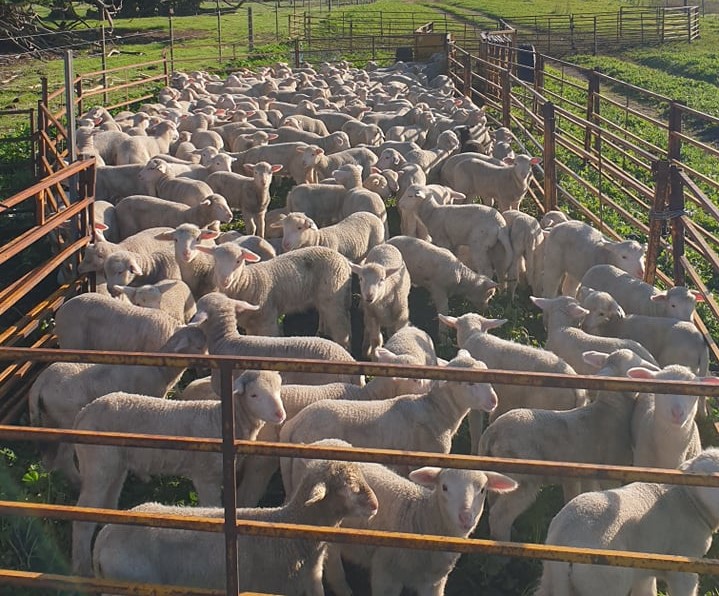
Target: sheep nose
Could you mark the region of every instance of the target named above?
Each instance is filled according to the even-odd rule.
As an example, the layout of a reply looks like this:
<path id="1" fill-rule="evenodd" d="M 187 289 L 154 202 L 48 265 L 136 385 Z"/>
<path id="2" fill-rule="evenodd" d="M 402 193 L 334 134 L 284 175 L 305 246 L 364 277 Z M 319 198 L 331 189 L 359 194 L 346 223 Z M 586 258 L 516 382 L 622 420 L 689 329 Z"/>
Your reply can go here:
<path id="1" fill-rule="evenodd" d="M 474 521 L 473 516 L 471 511 L 465 510 L 459 513 L 459 519 L 461 527 L 465 530 L 469 530 L 472 526 Z"/>
<path id="2" fill-rule="evenodd" d="M 681 424 L 684 418 L 684 411 L 682 407 L 678 405 L 676 405 L 671 408 L 671 415 L 673 422 L 677 424 Z"/>
<path id="3" fill-rule="evenodd" d="M 183 251 L 182 256 L 184 260 L 189 262 L 189 261 L 191 257 L 191 251 L 187 250 L 185 251 Z"/>
<path id="4" fill-rule="evenodd" d="M 279 409 L 275 411 L 275 415 L 277 422 L 277 424 L 283 423 L 286 417 L 286 414 L 284 410 Z"/>

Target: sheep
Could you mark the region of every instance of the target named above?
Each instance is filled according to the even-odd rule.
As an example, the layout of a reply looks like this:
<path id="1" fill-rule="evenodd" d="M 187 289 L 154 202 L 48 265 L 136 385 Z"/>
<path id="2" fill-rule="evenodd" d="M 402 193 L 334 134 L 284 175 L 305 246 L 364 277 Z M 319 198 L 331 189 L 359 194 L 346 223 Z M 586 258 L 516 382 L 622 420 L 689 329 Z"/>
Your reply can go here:
<path id="1" fill-rule="evenodd" d="M 411 472 L 408 479 L 379 464 L 361 464 L 365 477 L 377 496 L 379 504 L 377 515 L 367 521 L 350 518 L 342 525 L 349 527 L 377 530 L 467 538 L 474 530 L 483 512 L 486 492 L 503 494 L 515 490 L 517 483 L 500 473 L 446 468 L 424 467 Z M 461 553 L 453 553 L 350 544 L 331 545 L 325 572 L 329 585 L 337 596 L 350 596 L 352 592 L 345 580 L 340 555 L 352 562 L 369 569 L 372 594 L 398 594 L 403 587 L 416 590 L 418 594 L 443 594 L 447 579 L 459 558 Z M 320 442 L 316 445 L 339 446 L 351 446 L 335 440 Z"/>
<path id="2" fill-rule="evenodd" d="M 228 223 L 232 220 L 232 212 L 225 198 L 218 194 L 211 194 L 194 207 L 155 197 L 142 195 L 132 195 L 121 200 L 115 208 L 122 239 L 148 228 L 165 226 L 174 228 L 184 223 L 192 223 L 202 228 L 213 221 Z"/>
<path id="3" fill-rule="evenodd" d="M 174 255 L 180 271 L 182 281 L 189 286 L 193 296 L 197 299 L 204 295 L 217 289 L 214 279 L 214 261 L 210 256 L 197 250 L 205 242 L 214 240 L 219 234 L 216 230 L 202 229 L 193 224 L 182 224 L 175 229 L 162 232 L 154 237 L 160 242 L 174 242 Z"/>
<path id="4" fill-rule="evenodd" d="M 344 347 L 350 346 L 350 333 L 351 275 L 349 263 L 336 251 L 322 246 L 301 248 L 260 264 L 258 255 L 231 243 L 225 243 L 215 247 L 197 246 L 197 250 L 212 255 L 215 262 L 215 282 L 222 291 L 232 298 L 246 300 L 259 306 L 256 311 L 241 314 L 237 320 L 247 333 L 276 336 L 280 334 L 278 318 L 281 314 L 301 312 L 313 307 L 318 310 L 320 321 L 320 333 L 326 332 L 332 339 Z M 245 262 L 256 263 L 252 266 L 246 266 Z"/>
<path id="5" fill-rule="evenodd" d="M 199 129 L 192 132 L 191 141 L 199 150 L 206 147 L 213 147 L 219 150 L 224 148 L 224 141 L 222 136 L 217 131 L 205 129 Z"/>
<path id="6" fill-rule="evenodd" d="M 626 313 L 659 317 L 673 318 L 685 321 L 691 321 L 697 302 L 703 302 L 704 298 L 701 293 L 682 286 L 677 286 L 662 292 L 657 288 L 630 275 L 621 269 L 609 264 L 592 266 L 581 279 L 581 286 L 592 288 L 596 290 L 609 292 Z"/>
<path id="7" fill-rule="evenodd" d="M 459 150 L 460 144 L 456 134 L 450 130 L 441 133 L 437 139 L 437 143 L 434 149 L 410 151 L 405 157 L 408 163 L 415 163 L 421 167 L 426 173 L 428 180 L 433 181 L 436 179 L 443 164 L 448 157 Z"/>
<path id="8" fill-rule="evenodd" d="M 218 292 L 211 292 L 201 297 L 197 302 L 197 312 L 191 323 L 201 327 L 207 336 L 209 353 L 214 354 L 244 356 L 299 358 L 353 362 L 351 355 L 337 343 L 323 338 L 313 337 L 290 337 L 282 338 L 242 335 L 237 331 L 237 313 L 242 313 L 254 307 L 246 302 L 234 300 Z M 360 383 L 359 376 L 328 373 L 296 373 L 286 372 L 282 374 L 285 383 L 319 384 L 335 382 Z M 215 376 L 213 380 L 213 389 L 219 395 L 219 386 Z"/>
<path id="9" fill-rule="evenodd" d="M 363 185 L 363 168 L 358 164 L 347 163 L 332 172 L 334 179 L 348 191 L 342 200 L 339 210 L 340 219 L 346 217 L 353 212 L 366 211 L 374 214 L 384 222 L 386 237 L 389 237 L 389 232 L 385 205 L 380 195 L 367 189 Z"/>
<path id="10" fill-rule="evenodd" d="M 96 167 L 96 176 L 95 197 L 96 201 L 101 200 L 105 200 L 114 204 L 123 198 L 130 195 L 148 193 L 148 188 L 144 181 L 139 178 L 139 174 L 144 168 L 144 164 L 130 164 L 132 165 L 114 166 L 100 166 Z"/>
<path id="11" fill-rule="evenodd" d="M 236 160 L 228 154 L 224 153 L 220 153 L 210 157 L 201 158 L 205 163 L 196 166 L 189 170 L 177 173 L 176 176 L 180 178 L 188 178 L 194 180 L 206 181 L 210 174 L 217 172 L 231 172 L 232 163 Z"/>
<path id="12" fill-rule="evenodd" d="M 397 183 L 398 188 L 396 192 L 396 197 L 402 197 L 410 186 L 414 184 L 422 185 L 426 185 L 427 181 L 425 172 L 416 164 L 405 164 L 397 173 L 398 178 Z"/>
<path id="13" fill-rule="evenodd" d="M 637 398 L 637 393 L 600 391 L 595 400 L 588 405 L 564 411 L 544 409 L 513 409 L 499 416 L 484 432 L 479 442 L 478 454 L 482 456 L 553 461 L 569 461 L 592 464 L 617 465 L 631 465 L 633 461 L 631 427 L 633 413 Z M 542 485 L 560 483 L 563 488 L 565 503 L 586 490 L 596 482 L 562 476 L 559 480 L 549 476 L 527 475 L 513 475 L 519 483 L 519 489 L 508 495 L 490 499 L 490 527 L 492 539 L 509 541 L 513 521 L 534 502 Z M 640 366 L 652 366 L 630 350 L 622 349 L 609 354 L 588 351 L 583 354 L 584 361 L 600 370 L 597 375 L 614 377 L 623 376 L 631 369 Z"/>
<path id="14" fill-rule="evenodd" d="M 536 218 L 516 210 L 503 211 L 502 215 L 509 226 L 509 232 L 513 255 L 509 270 L 509 277 L 508 281 L 510 296 L 514 299 L 517 283 L 523 278 L 534 294 L 541 294 L 542 268 L 544 235 Z"/>
<path id="15" fill-rule="evenodd" d="M 292 121 L 292 126 L 295 126 L 302 130 L 316 134 L 323 137 L 327 137 L 330 133 L 323 121 L 304 114 L 297 114 L 286 117 L 281 124 L 282 125 L 286 124 L 288 120 Z"/>
<path id="16" fill-rule="evenodd" d="M 93 136 L 93 143 L 96 155 L 99 155 L 106 164 L 111 165 L 118 165 L 118 154 L 120 146 L 126 141 L 132 138 L 124 132 L 116 131 L 98 131 Z"/>
<path id="17" fill-rule="evenodd" d="M 153 134 L 146 136 L 129 136 L 120 142 L 117 148 L 117 158 L 116 165 L 141 164 L 146 163 L 152 158 L 157 155 L 169 152 L 171 142 L 178 138 L 178 132 L 174 123 L 170 121 L 166 120 L 156 126 Z"/>
<path id="18" fill-rule="evenodd" d="M 301 142 L 285 142 L 251 148 L 243 152 L 232 154 L 238 160 L 232 163 L 232 171 L 242 174 L 245 163 L 254 163 L 265 162 L 283 165 L 282 175 L 292 178 L 296 184 L 306 183 L 306 174 L 303 162 L 303 153 L 308 144 Z"/>
<path id="19" fill-rule="evenodd" d="M 187 452 L 164 449 L 147 449 L 128 447 L 79 444 L 75 448 L 81 485 L 77 506 L 116 508 L 124 482 L 130 471 L 144 479 L 153 474 L 171 474 L 188 476 L 193 482 L 202 506 L 217 506 L 221 505 L 222 458 L 220 453 Z M 74 429 L 87 431 L 126 432 L 216 438 L 222 435 L 221 402 L 207 401 L 177 401 L 116 391 L 96 399 L 82 409 L 75 419 Z M 279 373 L 272 371 L 245 371 L 234 381 L 233 388 L 235 437 L 240 439 L 254 440 L 264 422 L 278 424 L 284 421 L 285 413 L 280 396 L 281 379 Z M 73 522 L 72 555 L 74 572 L 84 575 L 91 573 L 91 540 L 96 524 L 85 522 Z"/>
<path id="20" fill-rule="evenodd" d="M 380 127 L 375 124 L 368 123 L 357 120 L 353 120 L 346 123 L 342 126 L 341 130 L 347 134 L 352 147 L 356 147 L 363 144 L 370 146 L 380 145 L 384 140 L 384 133 Z"/>
<path id="21" fill-rule="evenodd" d="M 102 200 L 96 200 L 94 203 L 94 224 L 100 224 L 104 225 L 103 236 L 106 240 L 116 243 L 122 240 L 120 235 L 115 212 L 115 206 L 110 202 Z"/>
<path id="22" fill-rule="evenodd" d="M 116 290 L 127 297 L 131 303 L 141 307 L 159 309 L 166 312 L 182 323 L 190 322 L 196 311 L 196 303 L 189 287 L 183 281 L 175 279 L 167 279 L 154 284 L 149 284 L 137 287 L 123 286 L 116 286 Z"/>
<path id="23" fill-rule="evenodd" d="M 585 548 L 597 548 L 696 557 L 705 555 L 711 544 L 713 532 L 719 527 L 718 490 L 714 488 L 636 482 L 617 489 L 582 494 L 571 501 L 556 515 L 550 524 L 546 544 Z M 643 594 L 657 596 L 656 579 L 667 582 L 668 593 L 674 596 L 689 596 L 698 592 L 698 578 L 697 574 L 636 568 L 628 568 L 546 561 L 544 565 L 541 581 L 537 596 L 553 596 L 570 593 L 579 596 L 593 596 L 597 594 Z M 719 449 L 708 449 L 681 466 L 682 471 L 698 474 L 716 474 L 719 470 Z"/>
<path id="24" fill-rule="evenodd" d="M 143 308 L 100 294 L 89 293 L 76 296 L 65 302 L 56 313 L 54 331 L 61 349 L 94 350 L 118 350 L 144 352 L 158 351 L 175 331 L 180 324 L 177 320 L 163 311 Z"/>
<path id="25" fill-rule="evenodd" d="M 164 199 L 184 204 L 192 207 L 198 205 L 214 192 L 205 182 L 184 177 L 177 177 L 171 174 L 168 163 L 156 157 L 148 161 L 138 176 L 147 185 L 149 194 Z"/>
<path id="26" fill-rule="evenodd" d="M 241 133 L 234 136 L 228 136 L 228 134 L 218 130 L 222 136 L 225 142 L 225 146 L 229 148 L 233 152 L 241 152 L 253 147 L 267 145 L 271 141 L 277 140 L 280 136 L 276 133 L 272 133 L 260 130 L 250 133 Z"/>
<path id="27" fill-rule="evenodd" d="M 212 189 L 225 197 L 232 208 L 237 210 L 241 209 L 246 232 L 251 235 L 256 234 L 264 238 L 265 228 L 265 215 L 271 198 L 269 190 L 273 175 L 281 170 L 283 166 L 279 164 L 272 165 L 266 162 L 260 162 L 256 164 L 244 164 L 245 171 L 252 176 L 244 176 L 231 172 L 216 172 L 209 175 L 206 182 Z"/>
<path id="28" fill-rule="evenodd" d="M 149 255 L 122 250 L 118 250 L 107 256 L 103 265 L 104 275 L 109 293 L 116 297 L 119 293 L 117 286 L 139 285 L 156 283 L 165 279 L 181 279 L 181 274 L 177 263 L 171 253 L 165 250 Z"/>
<path id="29" fill-rule="evenodd" d="M 415 214 L 426 227 L 434 243 L 441 247 L 450 249 L 456 256 L 460 245 L 468 245 L 471 253 L 471 268 L 478 273 L 490 276 L 494 269 L 500 282 L 504 277 L 512 258 L 512 252 L 507 224 L 499 212 L 492 208 L 481 205 L 439 205 L 431 194 L 422 190 L 416 190 L 411 194 L 406 192 L 403 198 L 409 211 Z"/>
<path id="30" fill-rule="evenodd" d="M 473 357 L 480 359 L 493 369 L 566 374 L 575 374 L 575 369 L 568 362 L 547 350 L 499 338 L 488 333 L 490 329 L 499 327 L 506 323 L 506 319 L 489 319 L 475 313 L 468 313 L 458 317 L 439 315 L 439 320 L 443 325 L 456 330 L 458 347 L 469 351 Z M 500 399 L 500 405 L 490 417 L 490 421 L 505 412 L 518 407 L 531 407 L 547 409 L 567 410 L 584 405 L 586 401 L 586 393 L 583 389 L 542 388 L 538 387 L 529 392 L 524 387 L 502 384 L 496 389 Z M 476 453 L 483 426 L 483 417 L 476 415 L 469 415 L 472 454 Z"/>
<path id="31" fill-rule="evenodd" d="M 431 195 L 439 205 L 451 204 L 456 200 L 460 202 L 467 198 L 462 193 L 458 193 L 447 187 L 436 185 L 413 184 L 408 186 L 397 202 L 397 206 L 400 216 L 400 227 L 403 234 L 424 240 L 431 241 L 427 228 L 417 215 L 417 200 Z"/>
<path id="32" fill-rule="evenodd" d="M 274 245 L 267 240 L 256 235 L 245 235 L 235 230 L 221 233 L 216 239 L 216 244 L 221 244 L 225 242 L 232 242 L 257 254 L 261 258 L 261 262 L 269 260 L 277 255 Z"/>
<path id="33" fill-rule="evenodd" d="M 486 309 L 489 302 L 495 294 L 498 284 L 485 276 L 476 273 L 456 258 L 449 250 L 435 246 L 423 240 L 400 235 L 392 238 L 386 242 L 399 249 L 409 273 L 412 285 L 427 288 L 438 314 L 449 314 L 449 296 L 458 295 L 471 302 L 473 306 L 480 310 Z"/>
<path id="34" fill-rule="evenodd" d="M 219 534 L 153 527 L 108 525 L 98 533 L 93 554 L 93 565 L 97 576 L 136 582 L 165 583 L 207 588 L 224 589 L 226 578 L 223 537 Z M 359 520 L 373 517 L 378 509 L 377 498 L 365 479 L 358 463 L 317 460 L 308 464 L 297 489 L 282 507 L 237 509 L 237 519 L 283 524 L 292 523 L 325 526 L 339 526 L 346 517 Z M 296 596 L 322 594 L 322 570 L 327 549 L 326 543 L 314 540 L 239 535 L 238 542 L 239 590 L 244 593 L 248 591 Z M 167 506 L 154 503 L 134 507 L 133 512 L 219 518 L 223 517 L 223 509 Z"/>
<path id="35" fill-rule="evenodd" d="M 102 233 L 104 227 L 96 223 L 95 228 L 97 238 L 96 242 L 87 245 L 81 262 L 78 267 L 78 273 L 103 272 L 105 260 L 111 254 L 120 250 L 124 250 L 134 253 L 141 253 L 147 255 L 152 255 L 158 252 L 165 253 L 165 247 L 154 239 L 157 234 L 169 230 L 163 227 L 145 230 L 116 243 L 106 241 Z"/>
<path id="36" fill-rule="evenodd" d="M 401 152 L 394 148 L 384 148 L 381 152 L 375 165 L 380 169 L 389 169 L 395 171 L 399 170 L 407 164 L 407 160 Z M 413 162 L 416 165 L 421 168 L 420 164 Z M 407 151 L 408 154 L 411 151 Z"/>
<path id="37" fill-rule="evenodd" d="M 167 392 L 178 381 L 184 367 L 169 366 L 117 365 L 58 362 L 51 364 L 40 373 L 32 386 L 28 395 L 29 416 L 32 425 L 49 428 L 71 428 L 78 412 L 86 405 L 98 397 L 117 390 L 159 397 L 164 397 Z M 79 486 L 79 477 L 73 460 L 74 446 L 68 443 L 57 443 L 43 449 L 42 459 L 45 469 L 61 471 L 74 484 Z M 196 354 L 203 353 L 206 348 L 206 338 L 200 330 L 190 327 L 179 327 L 159 349 L 160 353 L 179 353 Z"/>
<path id="38" fill-rule="evenodd" d="M 371 173 L 371 169 L 377 161 L 376 154 L 364 147 L 356 147 L 328 155 L 319 147 L 315 145 L 310 145 L 302 150 L 302 159 L 306 174 L 306 181 L 313 182 L 332 176 L 337 169 L 346 164 L 356 164 L 362 167 L 359 183 L 355 186 L 361 187 L 361 181 Z"/>
<path id="39" fill-rule="evenodd" d="M 697 455 L 701 450 L 700 436 L 694 419 L 697 411 L 698 397 L 693 395 L 653 394 L 640 394 L 632 420 L 633 464 L 637 466 L 671 468 L 677 468 L 686 460 Z M 627 374 L 632 378 L 674 381 L 693 381 L 708 384 L 719 384 L 717 377 L 700 377 L 686 367 L 678 365 L 670 365 L 659 371 L 644 367 L 632 368 Z"/>
<path id="40" fill-rule="evenodd" d="M 491 385 L 484 383 L 467 383 L 439 381 L 425 394 L 403 396 L 378 401 L 324 400 L 310 404 L 285 424 L 280 432 L 281 441 L 289 443 L 308 443 L 329 436 L 343 439 L 358 447 L 367 447 L 448 453 L 451 447 L 452 439 L 470 409 L 491 411 L 497 407 L 497 397 Z M 460 350 L 455 358 L 449 362 L 447 366 L 468 369 L 485 369 L 485 365 L 471 357 L 466 350 Z M 292 474 L 290 461 L 284 458 L 281 462 L 282 477 L 286 490 L 295 484 Z"/>
<path id="41" fill-rule="evenodd" d="M 552 210 L 544 213 L 544 214 L 540 220 L 540 226 L 543 230 L 547 230 L 552 227 L 560 223 L 570 221 L 570 219 L 564 212 L 556 210 Z"/>
<path id="42" fill-rule="evenodd" d="M 283 126 L 277 129 L 278 142 L 301 142 L 318 146 L 325 151 L 326 154 L 331 154 L 348 149 L 352 147 L 349 138 L 345 132 L 339 131 L 323 136 L 310 132 L 287 126 Z"/>
<path id="43" fill-rule="evenodd" d="M 370 249 L 384 241 L 385 233 L 383 222 L 374 214 L 366 212 L 360 212 L 352 213 L 335 225 L 319 229 L 313 220 L 300 212 L 291 212 L 274 225 L 283 229 L 282 247 L 284 251 L 290 251 L 301 247 L 312 246 L 324 246 L 335 250 L 356 264 L 365 258 Z"/>
<path id="44" fill-rule="evenodd" d="M 561 296 L 552 299 L 529 296 L 533 303 L 542 310 L 547 330 L 547 337 L 546 348 L 566 360 L 569 365 L 579 374 L 592 374 L 592 369 L 587 367 L 586 363 L 578 357 L 585 351 L 596 351 L 608 353 L 625 348 L 631 350 L 645 360 L 655 365 L 657 364 L 651 353 L 636 341 L 626 339 L 602 337 L 588 333 L 578 327 L 590 311 L 583 308 L 576 299 L 566 296 Z"/>
<path id="45" fill-rule="evenodd" d="M 391 197 L 395 193 L 399 190 L 398 180 L 398 176 L 397 172 L 388 169 L 380 170 L 373 168 L 372 173 L 362 181 L 363 187 L 378 194 L 385 201 Z"/>
<path id="46" fill-rule="evenodd" d="M 410 277 L 402 257 L 402 253 L 394 245 L 382 244 L 371 249 L 362 265 L 351 263 L 351 271 L 359 277 L 361 296 L 361 307 L 364 319 L 364 331 L 362 348 L 364 356 L 370 356 L 383 343 L 381 328 L 386 329 L 390 336 L 409 322 L 409 310 L 408 299 L 410 287 Z"/>
<path id="47" fill-rule="evenodd" d="M 644 256 L 647 246 L 634 241 L 613 242 L 606 239 L 600 232 L 588 225 L 578 221 L 570 221 L 552 226 L 544 244 L 543 296 L 547 298 L 555 298 L 561 285 L 562 294 L 574 296 L 581 279 L 592 266 L 599 264 L 613 264 L 640 280 L 644 275 Z"/>
<path id="48" fill-rule="evenodd" d="M 441 179 L 457 191 L 463 193 L 468 197 L 481 197 L 487 205 L 493 200 L 500 211 L 511 209 L 519 210 L 520 203 L 527 191 L 532 167 L 540 162 L 540 158 L 524 155 L 520 155 L 515 157 L 510 165 L 497 165 L 482 159 L 470 158 L 459 161 L 451 170 L 447 170 L 443 167 L 441 173 Z M 450 169 L 450 162 L 445 160 L 444 165 Z"/>
<path id="49" fill-rule="evenodd" d="M 612 296 L 606 292 L 593 291 L 585 287 L 580 297 L 582 306 L 590 311 L 583 323 L 583 328 L 590 333 L 605 336 L 632 339 L 638 342 L 652 354 L 660 366 L 675 364 L 687 366 L 696 374 L 706 375 L 708 370 L 708 349 L 703 335 L 692 322 L 662 317 L 654 317 L 642 315 L 632 315 L 626 316 Z"/>

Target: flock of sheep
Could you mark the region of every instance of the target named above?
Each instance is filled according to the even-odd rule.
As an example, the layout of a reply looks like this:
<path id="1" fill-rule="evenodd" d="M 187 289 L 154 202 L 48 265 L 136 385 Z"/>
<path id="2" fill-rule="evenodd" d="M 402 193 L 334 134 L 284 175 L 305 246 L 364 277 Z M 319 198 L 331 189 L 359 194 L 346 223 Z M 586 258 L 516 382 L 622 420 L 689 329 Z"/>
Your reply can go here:
<path id="1" fill-rule="evenodd" d="M 634 241 L 612 242 L 588 225 L 551 211 L 541 222 L 519 209 L 538 158 L 515 153 L 508 129 L 489 130 L 484 112 L 458 93 L 436 64 L 357 69 L 341 63 L 291 69 L 282 64 L 220 78 L 202 73 L 176 73 L 155 104 L 112 116 L 102 108 L 92 108 L 76 130 L 80 154 L 97 158 L 96 241 L 87 247 L 79 272 L 96 272 L 99 291 L 71 298 L 56 312 L 55 331 L 61 348 L 299 358 L 350 361 L 352 276 L 358 276 L 363 324 L 362 358 L 390 363 L 709 382 L 707 346 L 691 320 L 698 294 L 681 287 L 662 291 L 643 282 L 645 247 Z M 702 450 L 694 417 L 704 406 L 697 397 L 409 379 L 331 374 L 247 371 L 236 373 L 233 389 L 237 438 L 448 453 L 463 420 L 469 418 L 472 453 L 501 457 L 676 468 L 705 473 L 719 472 L 719 450 Z M 466 537 L 474 531 L 488 496 L 491 537 L 509 541 L 514 520 L 532 504 L 543 485 L 562 484 L 566 505 L 550 524 L 547 543 L 703 557 L 719 521 L 718 489 L 636 483 L 618 489 L 605 481 L 432 468 L 414 470 L 369 464 L 238 456 L 238 518 L 389 530 Z M 195 380 L 180 392 L 176 387 L 182 368 L 56 362 L 39 376 L 30 393 L 30 416 L 36 426 L 219 438 L 221 415 L 217 374 Z M 239 537 L 240 590 L 321 596 L 324 580 L 337 596 L 351 595 L 342 566 L 343 557 L 368 569 L 373 595 L 399 595 L 404 586 L 422 595 L 441 595 L 459 554 L 300 540 Z M 125 580 L 223 588 L 225 580 L 222 536 L 217 534 L 147 527 L 104 526 L 92 544 L 97 523 L 73 522 L 72 557 L 75 572 Z M 201 508 L 173 507 L 148 502 L 134 511 L 221 518 L 221 458 L 219 454 L 62 443 L 43 452 L 46 467 L 61 471 L 80 488 L 78 506 L 116 508 L 126 476 L 179 475 L 192 479 Z M 538 595 L 656 594 L 657 579 L 665 580 L 672 596 L 697 594 L 695 574 L 546 562 Z M 549 339 L 543 349 L 500 338 L 489 332 L 507 322 L 472 312 L 450 314 L 449 296 L 461 296 L 480 313 L 498 291 L 514 293 L 518 282 L 530 286 L 533 303 L 543 311 Z M 426 288 L 436 308 L 444 337 L 456 330 L 457 353 L 448 363 L 437 357 L 430 335 L 410 324 L 408 297 L 412 285 Z M 320 317 L 316 336 L 282 337 L 281 317 L 314 308 Z M 287 499 L 280 508 L 256 508 L 273 474 L 280 469 Z M 271 181 L 281 175 L 295 181 L 284 208 L 268 211 Z M 402 235 L 389 238 L 385 200 L 396 196 Z M 239 211 L 247 234 L 219 231 Z"/>

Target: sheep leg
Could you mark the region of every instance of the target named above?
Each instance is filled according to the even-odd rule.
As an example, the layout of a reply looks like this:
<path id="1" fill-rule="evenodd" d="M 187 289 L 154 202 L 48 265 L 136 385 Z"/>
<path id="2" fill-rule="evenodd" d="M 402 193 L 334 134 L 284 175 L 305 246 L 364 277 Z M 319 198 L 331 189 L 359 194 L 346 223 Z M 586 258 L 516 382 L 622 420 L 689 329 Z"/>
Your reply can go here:
<path id="1" fill-rule="evenodd" d="M 633 581 L 630 594 L 633 596 L 656 596 L 657 592 L 656 577 L 652 576 L 643 576 Z M 672 588 L 670 579 L 668 577 L 667 579 L 669 594 L 674 595 L 686 594 L 688 596 L 697 593 L 694 591 L 686 591 L 682 590 L 676 591 Z M 692 575 L 690 574 L 677 574 L 680 575 Z M 696 587 L 696 582 L 693 586 Z"/>
<path id="2" fill-rule="evenodd" d="M 238 507 L 255 507 L 264 494 L 272 476 L 279 468 L 279 459 L 275 457 L 269 457 L 248 455 L 244 460 L 242 480 L 239 485 L 237 493 L 237 503 Z"/>
<path id="3" fill-rule="evenodd" d="M 430 288 L 429 291 L 431 299 L 435 306 L 437 313 L 446 315 L 449 314 L 448 294 L 441 288 Z M 444 341 L 450 336 L 449 328 L 445 325 L 439 324 L 438 329 L 439 337 Z"/>
<path id="4" fill-rule="evenodd" d="M 468 417 L 470 436 L 470 446 L 471 450 L 470 453 L 475 454 L 479 454 L 479 443 L 484 427 L 484 414 L 482 411 L 474 410 L 470 410 Z"/>
<path id="5" fill-rule="evenodd" d="M 562 295 L 568 296 L 575 297 L 578 290 L 581 281 L 567 274 L 562 285 Z"/>
<path id="6" fill-rule="evenodd" d="M 101 473 L 95 474 L 89 473 L 83 474 L 84 482 L 77 503 L 77 507 L 117 507 L 121 491 L 127 476 L 127 469 L 117 473 L 116 466 L 108 465 L 99 456 L 97 462 L 102 468 Z M 77 574 L 87 576 L 92 575 L 92 558 L 91 547 L 93 535 L 97 526 L 97 522 L 72 522 L 72 550 L 73 572 Z M 92 454 L 100 456 L 100 452 Z"/>
<path id="7" fill-rule="evenodd" d="M 491 260 L 489 256 L 489 249 L 487 246 L 481 245 L 473 245 L 470 252 L 471 268 L 476 272 L 491 277 L 493 269 Z M 498 281 L 500 281 L 498 275 Z"/>
<path id="8" fill-rule="evenodd" d="M 243 211 L 243 218 L 245 226 L 245 233 L 249 235 L 255 235 L 257 228 L 255 219 L 256 215 L 249 212 Z"/>
<path id="9" fill-rule="evenodd" d="M 376 348 L 381 347 L 383 342 L 379 322 L 373 315 L 365 309 L 364 314 L 363 354 L 368 359 L 370 359 Z"/>
<path id="10" fill-rule="evenodd" d="M 74 462 L 74 444 L 62 443 L 58 445 L 55 458 L 50 467 L 45 469 L 50 469 L 57 470 L 63 473 L 71 484 L 76 487 L 80 487 L 81 479 Z"/>
<path id="11" fill-rule="evenodd" d="M 324 308 L 319 312 L 320 323 L 323 331 L 326 331 L 330 338 L 349 351 L 350 347 L 350 329 L 351 329 L 349 308 L 342 308 L 335 303 L 330 303 L 329 308 Z"/>
<path id="12" fill-rule="evenodd" d="M 542 286 L 544 297 L 549 298 L 553 298 L 557 297 L 559 289 L 564 273 L 557 264 L 555 264 L 549 259 L 545 259 L 544 270 L 542 282 Z"/>
<path id="13" fill-rule="evenodd" d="M 388 556 L 388 552 L 378 549 L 372 559 L 371 570 L 371 592 L 373 596 L 400 596 L 403 586 L 401 582 L 397 581 L 394 566 L 394 556 Z M 385 556 L 378 556 L 381 554 Z"/>
<path id="14" fill-rule="evenodd" d="M 511 537 L 511 530 L 514 520 L 529 507 L 535 501 L 541 485 L 530 476 L 514 477 L 520 484 L 518 489 L 511 493 L 500 495 L 489 494 L 490 510 L 489 518 L 490 532 L 493 539 L 503 541 L 509 541 Z"/>
<path id="15" fill-rule="evenodd" d="M 265 237 L 265 224 L 266 210 L 264 210 L 254 216 L 254 218 L 256 225 L 257 230 L 255 234 L 263 238 Z"/>
<path id="16" fill-rule="evenodd" d="M 203 473 L 192 475 L 191 479 L 197 493 L 200 506 L 205 507 L 218 507 L 222 506 L 221 491 L 221 483 L 217 475 L 213 473 L 205 473 L 203 470 Z M 210 464 L 206 461 L 202 463 Z M 216 467 L 211 465 L 209 467 Z"/>
<path id="17" fill-rule="evenodd" d="M 416 587 L 417 596 L 443 596 L 445 592 L 445 586 L 447 581 L 447 577 L 442 577 L 438 582 L 434 584 L 430 584 Z"/>
<path id="18" fill-rule="evenodd" d="M 327 558 L 325 564 L 325 573 L 328 584 L 335 596 L 352 596 L 352 591 L 346 580 L 340 552 L 338 545 L 329 545 Z"/>
<path id="19" fill-rule="evenodd" d="M 671 572 L 667 574 L 666 581 L 668 589 L 668 593 L 672 596 L 692 596 L 698 593 L 698 574 Z M 648 590 L 645 592 L 635 592 L 634 585 L 632 591 L 632 596 L 642 596 L 650 594 Z M 651 578 L 653 581 L 653 590 L 652 595 L 656 593 L 656 578 Z"/>

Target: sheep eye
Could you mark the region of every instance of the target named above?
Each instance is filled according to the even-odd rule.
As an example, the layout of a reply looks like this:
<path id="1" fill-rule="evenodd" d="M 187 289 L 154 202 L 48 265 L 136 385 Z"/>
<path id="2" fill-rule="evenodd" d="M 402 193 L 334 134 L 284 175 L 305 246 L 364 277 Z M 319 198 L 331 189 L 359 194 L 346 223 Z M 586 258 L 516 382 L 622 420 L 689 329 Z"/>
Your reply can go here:
<path id="1" fill-rule="evenodd" d="M 447 492 L 448 488 L 446 484 L 442 484 L 442 488 L 443 492 Z"/>
<path id="2" fill-rule="evenodd" d="M 256 398 L 259 396 L 255 393 L 253 394 L 251 394 L 250 397 L 252 398 Z"/>

